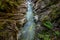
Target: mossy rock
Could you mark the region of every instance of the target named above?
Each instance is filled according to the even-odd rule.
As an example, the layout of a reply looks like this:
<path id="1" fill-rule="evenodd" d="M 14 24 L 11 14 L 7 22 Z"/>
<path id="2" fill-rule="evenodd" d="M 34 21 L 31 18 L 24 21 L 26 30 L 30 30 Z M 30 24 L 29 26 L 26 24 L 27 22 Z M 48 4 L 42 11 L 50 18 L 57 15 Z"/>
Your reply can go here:
<path id="1" fill-rule="evenodd" d="M 53 8 L 52 9 L 52 10 L 50 14 L 48 15 L 51 17 L 51 21 L 57 19 L 58 18 L 59 20 L 60 15 L 59 17 L 60 13 L 60 8 L 56 7 L 55 7 Z"/>
<path id="2" fill-rule="evenodd" d="M 17 6 L 19 6 L 22 2 L 24 0 L 0 0 L 0 12 L 11 12 L 17 8 Z"/>

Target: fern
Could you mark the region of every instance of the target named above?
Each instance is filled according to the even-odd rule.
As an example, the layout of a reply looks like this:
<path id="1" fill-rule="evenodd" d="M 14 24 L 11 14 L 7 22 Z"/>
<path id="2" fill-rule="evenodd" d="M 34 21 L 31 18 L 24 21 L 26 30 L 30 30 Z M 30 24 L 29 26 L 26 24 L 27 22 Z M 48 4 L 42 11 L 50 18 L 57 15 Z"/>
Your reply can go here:
<path id="1" fill-rule="evenodd" d="M 47 21 L 43 23 L 43 25 L 50 29 L 54 28 L 53 27 L 52 23 L 49 21 Z"/>

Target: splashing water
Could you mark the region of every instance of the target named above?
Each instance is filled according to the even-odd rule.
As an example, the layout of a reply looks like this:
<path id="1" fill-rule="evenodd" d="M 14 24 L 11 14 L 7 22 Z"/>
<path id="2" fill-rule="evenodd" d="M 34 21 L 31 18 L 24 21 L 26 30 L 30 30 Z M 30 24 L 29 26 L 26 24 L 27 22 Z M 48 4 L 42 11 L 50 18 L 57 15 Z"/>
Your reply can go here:
<path id="1" fill-rule="evenodd" d="M 27 7 L 28 5 L 27 10 L 26 16 L 27 22 L 28 23 L 26 23 L 21 31 L 22 32 L 21 35 L 21 39 L 24 40 L 33 40 L 34 39 L 35 29 L 35 25 L 34 20 L 33 16 L 34 18 L 32 8 L 31 0 L 28 0 L 27 3 Z"/>

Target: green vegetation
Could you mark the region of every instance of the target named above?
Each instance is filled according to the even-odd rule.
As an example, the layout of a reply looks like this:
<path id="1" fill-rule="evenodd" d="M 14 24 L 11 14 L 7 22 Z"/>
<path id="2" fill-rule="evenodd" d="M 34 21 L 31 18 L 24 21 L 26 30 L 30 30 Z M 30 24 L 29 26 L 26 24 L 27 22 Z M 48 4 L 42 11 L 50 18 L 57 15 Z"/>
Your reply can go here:
<path id="1" fill-rule="evenodd" d="M 10 13 L 14 11 L 15 10 L 17 10 L 17 6 L 21 4 L 23 0 L 0 0 L 0 12 L 5 12 L 3 13 L 7 12 L 11 12 Z"/>
<path id="2" fill-rule="evenodd" d="M 55 31 L 55 34 L 58 36 L 60 36 L 60 32 L 59 31 Z"/>
<path id="3" fill-rule="evenodd" d="M 44 34 L 39 34 L 39 37 L 44 39 L 45 40 L 50 40 L 50 35 Z"/>
<path id="4" fill-rule="evenodd" d="M 34 13 L 34 15 L 38 15 L 38 20 L 37 20 L 36 25 L 37 25 L 37 29 L 35 30 L 37 33 L 36 34 L 37 36 L 35 37 L 40 40 L 41 39 L 41 40 L 60 40 L 60 0 L 48 0 L 48 3 L 47 0 L 36 0 L 36 2 L 34 4 L 35 7 L 33 9 L 35 8 L 36 10 L 35 12 L 37 11 L 37 13 L 36 14 Z M 26 22 L 23 25 L 20 25 L 21 23 L 20 21 L 15 20 L 17 18 L 21 17 L 22 18 L 23 16 L 18 16 L 14 14 L 17 14 L 17 11 L 20 9 L 18 7 L 20 7 L 20 4 L 23 3 L 24 0 L 0 0 L 0 36 L 5 38 L 9 36 L 10 37 L 11 35 L 14 35 L 14 39 L 17 33 L 19 32 L 15 31 L 16 29 L 14 27 L 17 27 L 18 26 L 18 29 L 21 29 L 24 25 Z M 40 7 L 44 7 L 44 8 L 41 8 L 41 10 L 40 10 Z M 30 27 L 30 31 L 31 31 L 32 27 Z M 0 40 L 4 38 L 0 38 Z M 25 17 L 25 14 L 23 13 L 22 14 L 24 14 Z M 41 17 L 41 15 L 43 16 Z M 40 18 L 42 19 L 40 20 Z M 9 21 L 9 23 L 7 21 Z M 11 28 L 9 28 L 10 26 Z M 7 40 L 9 39 L 7 38 Z M 46 4 L 45 4 L 46 1 Z M 42 12 L 39 12 L 42 11 Z M 42 5 L 44 5 L 42 6 Z M 35 11 L 33 10 L 33 11 Z M 48 14 L 46 15 L 46 14 Z M 6 24 L 8 24 L 6 25 Z M 14 26 L 12 27 L 12 26 Z M 11 33 L 9 34 L 9 33 Z M 34 1 L 34 0 L 33 1 Z M 40 4 L 41 4 L 41 5 Z M 45 6 L 45 7 L 44 6 Z M 2 20 L 3 19 L 3 20 Z M 20 19 L 19 19 L 20 20 Z M 24 20 L 24 19 L 23 19 Z M 40 22 L 40 23 L 39 22 Z M 21 28 L 20 28 L 21 27 Z M 37 30 L 37 31 L 36 30 Z M 15 33 L 16 33 L 16 34 Z"/>
<path id="5" fill-rule="evenodd" d="M 54 28 L 53 27 L 52 23 L 49 21 L 47 21 L 43 23 L 43 25 L 50 29 Z"/>

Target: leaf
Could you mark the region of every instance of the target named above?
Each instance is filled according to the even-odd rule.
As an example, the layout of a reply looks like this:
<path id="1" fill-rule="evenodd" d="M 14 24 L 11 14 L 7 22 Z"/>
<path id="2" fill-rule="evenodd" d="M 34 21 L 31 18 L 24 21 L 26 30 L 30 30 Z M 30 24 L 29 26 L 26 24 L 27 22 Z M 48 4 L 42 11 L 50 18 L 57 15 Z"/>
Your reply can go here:
<path id="1" fill-rule="evenodd" d="M 54 28 L 53 27 L 51 22 L 49 21 L 47 21 L 43 23 L 43 25 L 50 29 Z"/>
<path id="2" fill-rule="evenodd" d="M 56 36 L 57 35 L 60 35 L 60 32 L 59 31 L 55 31 Z"/>
<path id="3" fill-rule="evenodd" d="M 50 40 L 50 35 L 48 34 L 38 34 L 39 38 L 43 38 L 45 40 Z"/>

